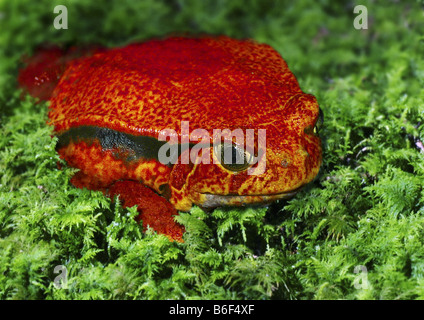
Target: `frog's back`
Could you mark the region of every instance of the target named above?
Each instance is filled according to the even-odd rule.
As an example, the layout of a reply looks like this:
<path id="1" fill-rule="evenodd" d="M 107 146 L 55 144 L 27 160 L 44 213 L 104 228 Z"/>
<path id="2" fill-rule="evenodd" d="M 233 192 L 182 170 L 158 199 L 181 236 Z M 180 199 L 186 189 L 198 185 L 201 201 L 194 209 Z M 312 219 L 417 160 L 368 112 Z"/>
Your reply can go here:
<path id="1" fill-rule="evenodd" d="M 87 126 L 101 127 L 133 135 L 157 137 L 159 131 L 163 129 L 172 129 L 179 133 L 181 121 L 190 120 L 190 129 L 202 128 L 212 132 L 212 128 L 259 128 L 273 111 L 283 109 L 285 102 L 292 96 L 301 92 L 296 80 L 279 54 L 268 45 L 258 44 L 250 40 L 236 40 L 225 37 L 186 38 L 176 37 L 163 40 L 154 40 L 102 52 L 73 61 L 68 66 L 52 96 L 49 117 L 57 133 L 63 133 L 74 127 Z"/>

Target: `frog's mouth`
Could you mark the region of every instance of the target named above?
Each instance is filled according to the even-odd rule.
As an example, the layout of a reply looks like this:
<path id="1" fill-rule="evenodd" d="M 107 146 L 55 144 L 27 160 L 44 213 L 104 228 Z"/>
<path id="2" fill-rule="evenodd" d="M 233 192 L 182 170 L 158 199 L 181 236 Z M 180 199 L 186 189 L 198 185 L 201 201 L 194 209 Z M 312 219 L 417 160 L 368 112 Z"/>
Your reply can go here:
<path id="1" fill-rule="evenodd" d="M 265 205 L 277 200 L 285 199 L 293 197 L 299 190 L 303 188 L 303 186 L 287 192 L 275 194 L 263 195 L 224 195 L 205 193 L 200 194 L 202 200 L 199 206 L 206 208 L 213 208 L 223 206 L 235 206 L 258 205 Z"/>

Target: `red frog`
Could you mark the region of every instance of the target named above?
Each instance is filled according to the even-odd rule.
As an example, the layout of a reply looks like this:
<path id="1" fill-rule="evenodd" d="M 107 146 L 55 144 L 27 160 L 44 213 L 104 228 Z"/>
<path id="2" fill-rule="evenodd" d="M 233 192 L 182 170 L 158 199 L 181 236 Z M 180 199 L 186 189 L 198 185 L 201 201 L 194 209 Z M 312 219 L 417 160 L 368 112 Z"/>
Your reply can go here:
<path id="1" fill-rule="evenodd" d="M 189 211 L 193 204 L 206 208 L 263 204 L 293 196 L 299 189 L 313 180 L 318 173 L 322 160 L 321 142 L 317 130 L 321 120 L 321 112 L 314 96 L 302 92 L 296 79 L 279 53 L 268 45 L 249 40 L 238 40 L 223 36 L 218 37 L 207 36 L 199 38 L 173 37 L 160 40 L 153 40 L 112 49 L 96 49 L 87 51 L 51 49 L 42 50 L 28 61 L 28 65 L 19 74 L 19 84 L 34 96 L 50 102 L 49 122 L 58 138 L 57 152 L 70 166 L 80 169 L 70 181 L 76 187 L 100 190 L 112 198 L 118 194 L 125 207 L 137 205 L 144 226 L 149 226 L 173 240 L 181 241 L 185 229 L 173 220 L 178 211 Z M 254 129 L 256 138 L 259 129 L 266 133 L 266 145 L 257 142 L 249 149 L 235 140 L 221 148 L 214 144 L 215 129 L 243 130 Z M 210 140 L 208 156 L 211 162 L 191 158 L 187 161 L 178 161 L 201 140 L 191 137 L 189 147 L 184 149 L 181 142 L 186 134 L 181 127 L 187 120 L 191 130 L 202 129 L 201 141 Z M 158 155 L 166 142 L 159 135 L 165 130 L 172 130 L 180 146 L 175 162 L 163 162 Z M 223 150 L 228 147 L 231 161 L 226 161 Z M 261 162 L 261 171 L 254 170 Z M 256 163 L 252 163 L 251 158 L 257 158 Z"/>

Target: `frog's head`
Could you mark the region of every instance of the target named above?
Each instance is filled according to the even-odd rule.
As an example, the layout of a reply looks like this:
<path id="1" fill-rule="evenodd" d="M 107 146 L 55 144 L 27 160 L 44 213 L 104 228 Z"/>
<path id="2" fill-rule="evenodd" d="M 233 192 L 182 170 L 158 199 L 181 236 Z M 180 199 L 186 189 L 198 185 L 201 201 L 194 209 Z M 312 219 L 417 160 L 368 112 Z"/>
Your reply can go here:
<path id="1" fill-rule="evenodd" d="M 295 93 L 276 109 L 266 114 L 254 128 L 243 126 L 242 132 L 245 133 L 245 140 L 241 144 L 232 135 L 232 141 L 225 140 L 216 141 L 216 134 L 207 153 L 199 153 L 195 163 L 188 165 L 175 165 L 171 175 L 170 184 L 175 196 L 173 200 L 176 207 L 182 210 L 187 209 L 193 203 L 205 208 L 224 206 L 240 206 L 252 204 L 265 204 L 280 199 L 289 198 L 314 179 L 318 173 L 322 160 L 321 142 L 318 132 L 323 120 L 322 113 L 314 96 L 302 93 Z M 233 134 L 240 128 L 230 127 Z M 209 162 L 205 161 L 205 154 L 209 154 Z M 248 138 L 253 131 L 254 135 Z"/>

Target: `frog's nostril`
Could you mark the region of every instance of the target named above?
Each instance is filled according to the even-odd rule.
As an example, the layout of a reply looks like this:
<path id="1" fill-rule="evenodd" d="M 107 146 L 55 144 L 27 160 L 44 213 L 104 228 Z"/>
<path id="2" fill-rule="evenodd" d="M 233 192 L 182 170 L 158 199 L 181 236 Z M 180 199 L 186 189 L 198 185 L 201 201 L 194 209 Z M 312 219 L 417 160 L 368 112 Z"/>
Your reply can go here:
<path id="1" fill-rule="evenodd" d="M 288 152 L 284 152 L 284 151 L 278 154 L 281 167 L 286 168 L 290 167 L 292 165 L 293 161 L 293 155 Z"/>
<path id="2" fill-rule="evenodd" d="M 281 166 L 285 168 L 287 168 L 289 165 L 290 164 L 288 160 L 287 159 L 283 159 L 281 162 Z"/>

